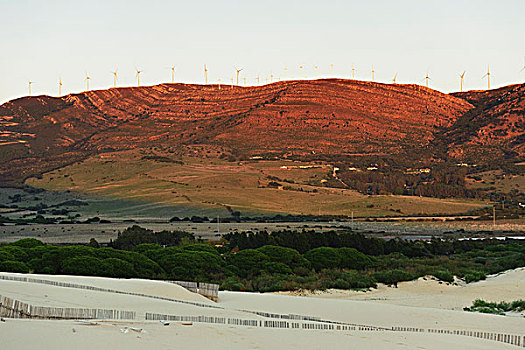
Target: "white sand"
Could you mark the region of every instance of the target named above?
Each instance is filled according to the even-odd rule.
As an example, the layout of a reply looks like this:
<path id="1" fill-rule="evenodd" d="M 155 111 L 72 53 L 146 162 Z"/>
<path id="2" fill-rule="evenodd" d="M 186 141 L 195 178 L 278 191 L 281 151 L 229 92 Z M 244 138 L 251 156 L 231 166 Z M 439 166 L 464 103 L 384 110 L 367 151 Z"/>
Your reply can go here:
<path id="1" fill-rule="evenodd" d="M 42 279 L 55 280 L 200 302 L 223 306 L 223 310 L 202 307 L 143 297 L 22 282 L 0 280 L 0 294 L 39 306 L 51 306 L 105 308 L 136 311 L 138 318 L 137 322 L 109 321 L 103 325 L 89 326 L 76 321 L 9 319 L 0 323 L 0 349 L 148 349 L 152 348 L 213 349 L 370 349 L 517 349 L 516 346 L 471 337 L 441 334 L 381 331 L 330 331 L 295 329 L 278 329 L 198 323 L 188 326 L 172 321 L 168 327 L 156 321 L 144 321 L 144 312 L 178 315 L 203 315 L 265 320 L 266 318 L 243 312 L 238 309 L 286 314 L 290 313 L 320 317 L 327 320 L 387 327 L 398 326 L 449 329 L 464 329 L 525 335 L 525 318 L 497 316 L 434 308 L 439 304 L 456 306 L 474 295 L 488 299 L 492 295 L 515 299 L 523 295 L 523 287 L 518 291 L 509 288 L 520 288 L 525 278 L 525 270 L 521 269 L 465 287 L 444 286 L 432 281 L 421 281 L 375 292 L 382 300 L 348 300 L 337 298 L 326 298 L 228 292 L 220 292 L 220 302 L 216 304 L 179 286 L 157 281 L 112 279 L 65 276 L 28 276 Z M 143 328 L 145 332 L 120 332 L 125 326 Z M 394 305 L 388 300 L 398 304 L 414 299 L 412 306 Z M 441 301 L 433 301 L 433 295 L 438 295 Z M 420 307 L 431 303 L 432 308 Z M 446 299 L 450 294 L 452 301 Z M 456 298 L 454 293 L 462 295 Z"/>
<path id="2" fill-rule="evenodd" d="M 409 306 L 425 307 L 456 310 L 461 310 L 465 307 L 469 307 L 475 299 L 483 299 L 487 301 L 511 301 L 519 299 L 525 300 L 525 268 L 519 268 L 501 274 L 490 276 L 485 280 L 468 284 L 463 283 L 455 284 L 440 283 L 431 277 L 421 278 L 416 281 L 398 283 L 398 289 L 380 284 L 377 289 L 372 289 L 368 292 L 341 290 L 328 290 L 324 292 L 314 292 L 304 291 L 300 293 L 290 292 L 276 293 L 286 295 L 302 295 L 310 297 L 371 301 L 390 304 Z"/>

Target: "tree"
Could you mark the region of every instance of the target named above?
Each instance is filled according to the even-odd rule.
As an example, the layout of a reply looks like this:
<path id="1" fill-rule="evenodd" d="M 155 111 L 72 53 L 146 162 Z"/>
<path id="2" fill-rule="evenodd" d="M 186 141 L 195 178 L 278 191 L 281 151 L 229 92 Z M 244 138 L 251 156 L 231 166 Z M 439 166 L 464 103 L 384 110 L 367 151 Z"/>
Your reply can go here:
<path id="1" fill-rule="evenodd" d="M 313 268 L 317 271 L 327 268 L 335 268 L 340 267 L 341 261 L 341 256 L 337 249 L 329 247 L 320 247 L 310 250 L 305 253 L 304 257 L 309 260 Z"/>

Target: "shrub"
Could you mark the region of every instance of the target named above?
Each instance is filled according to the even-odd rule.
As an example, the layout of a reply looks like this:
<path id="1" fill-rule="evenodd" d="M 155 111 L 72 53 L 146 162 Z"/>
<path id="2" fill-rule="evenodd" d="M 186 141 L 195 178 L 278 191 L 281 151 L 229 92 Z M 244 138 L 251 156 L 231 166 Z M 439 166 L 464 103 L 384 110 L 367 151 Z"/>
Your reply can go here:
<path id="1" fill-rule="evenodd" d="M 93 276 L 105 276 L 108 269 L 108 267 L 103 260 L 92 256 L 79 256 L 65 259 L 62 265 L 62 272 L 66 274 L 76 275 Z"/>
<path id="2" fill-rule="evenodd" d="M 433 276 L 442 281 L 447 282 L 453 282 L 454 280 L 454 276 L 450 271 L 446 270 L 437 270 L 432 273 Z"/>
<path id="3" fill-rule="evenodd" d="M 259 275 L 261 272 L 261 268 L 263 264 L 270 261 L 268 256 L 256 250 L 248 249 L 241 251 L 237 253 L 228 255 L 226 259 L 227 264 L 235 266 L 237 272 L 240 277 L 245 277 Z"/>
<path id="4" fill-rule="evenodd" d="M 486 279 L 486 274 L 480 271 L 470 271 L 466 273 L 465 273 L 463 277 L 465 281 L 467 284 L 470 283 Z"/>
<path id="5" fill-rule="evenodd" d="M 7 272 L 27 273 L 29 270 L 28 266 L 23 262 L 18 261 L 14 261 L 6 260 L 8 261 L 4 261 L 0 262 L 0 271 Z"/>
<path id="6" fill-rule="evenodd" d="M 337 249 L 328 247 L 318 247 L 320 248 L 315 248 L 306 252 L 304 256 L 311 264 L 313 268 L 317 271 L 327 268 L 335 268 L 340 267 L 341 261 L 341 257 Z"/>
<path id="7" fill-rule="evenodd" d="M 402 270 L 394 269 L 396 270 L 389 270 L 374 272 L 373 276 L 377 281 L 389 285 L 397 285 L 398 282 L 407 281 L 413 280 L 416 276 L 406 271 Z"/>
<path id="8" fill-rule="evenodd" d="M 347 268 L 351 269 L 360 270 L 373 266 L 373 260 L 368 256 L 360 252 L 353 248 L 338 248 L 337 251 L 340 257 L 340 266 L 343 268 Z"/>
<path id="9" fill-rule="evenodd" d="M 43 246 L 45 244 L 41 241 L 33 238 L 26 238 L 24 239 L 23 239 L 10 243 L 10 245 L 25 248 L 31 248 L 39 246 Z"/>
<path id="10" fill-rule="evenodd" d="M 258 251 L 268 256 L 271 261 L 277 262 L 285 264 L 293 270 L 295 271 L 299 269 L 300 272 L 302 272 L 304 268 L 308 269 L 310 265 L 309 261 L 302 256 L 297 250 L 290 248 L 276 246 L 270 245 L 266 245 L 256 249 Z"/>

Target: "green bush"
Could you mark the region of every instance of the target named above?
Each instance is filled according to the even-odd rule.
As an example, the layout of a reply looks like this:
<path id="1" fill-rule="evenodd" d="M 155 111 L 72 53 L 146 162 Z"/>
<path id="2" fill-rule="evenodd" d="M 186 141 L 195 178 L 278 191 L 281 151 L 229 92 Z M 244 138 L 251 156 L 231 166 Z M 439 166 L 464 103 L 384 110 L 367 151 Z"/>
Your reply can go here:
<path id="1" fill-rule="evenodd" d="M 261 274 L 261 268 L 263 264 L 270 261 L 268 256 L 256 250 L 247 249 L 238 252 L 234 254 L 229 254 L 226 259 L 226 263 L 235 267 L 237 272 L 239 276 L 245 278 L 249 276 L 255 276 Z"/>
<path id="2" fill-rule="evenodd" d="M 454 281 L 454 276 L 450 271 L 446 270 L 437 270 L 432 273 L 433 276 L 442 281 L 446 282 L 450 282 L 450 283 Z"/>
<path id="3" fill-rule="evenodd" d="M 463 277 L 465 281 L 467 284 L 470 283 L 486 279 L 486 274 L 480 271 L 472 271 L 472 270 L 466 273 L 465 273 Z"/>
<path id="4" fill-rule="evenodd" d="M 77 275 L 92 276 L 106 276 L 108 270 L 108 266 L 104 262 L 104 260 L 91 256 L 79 256 L 65 259 L 62 265 L 62 272 L 65 274 Z"/>
<path id="5" fill-rule="evenodd" d="M 220 273 L 224 262 L 219 255 L 203 251 L 188 251 L 166 256 L 160 262 L 160 264 L 168 274 L 170 278 L 179 280 L 202 281 L 213 279 L 211 275 Z"/>
<path id="6" fill-rule="evenodd" d="M 0 248 L 0 261 L 14 261 L 16 260 L 14 255 L 7 251 Z"/>
<path id="7" fill-rule="evenodd" d="M 285 264 L 291 268 L 295 272 L 298 268 L 300 271 L 305 268 L 309 269 L 310 264 L 308 260 L 303 257 L 297 250 L 290 248 L 268 245 L 256 249 L 260 252 L 266 255 L 271 261 Z"/>
<path id="8" fill-rule="evenodd" d="M 337 249 L 329 247 L 318 247 L 320 248 L 315 248 L 306 252 L 303 256 L 310 262 L 312 267 L 317 271 L 324 269 L 336 268 L 340 267 L 341 263 L 341 256 Z"/>
<path id="9" fill-rule="evenodd" d="M 353 248 L 347 248 L 338 248 L 337 251 L 340 257 L 340 267 L 345 268 L 358 270 L 362 270 L 373 266 L 373 261 L 371 257 L 364 254 L 360 252 Z"/>
<path id="10" fill-rule="evenodd" d="M 31 248 L 39 246 L 43 246 L 45 244 L 41 241 L 33 238 L 26 238 L 10 243 L 10 245 L 14 246 L 18 246 L 24 248 Z"/>
<path id="11" fill-rule="evenodd" d="M 228 278 L 226 278 L 220 286 L 221 291 L 222 290 L 239 291 L 244 291 L 247 289 L 246 288 L 242 282 L 237 278 L 231 277 Z"/>
<path id="12" fill-rule="evenodd" d="M 23 262 L 6 260 L 8 261 L 1 261 L 0 264 L 0 271 L 5 272 L 10 272 L 25 273 L 29 272 L 29 267 Z"/>
<path id="13" fill-rule="evenodd" d="M 106 266 L 106 270 L 104 276 L 110 277 L 129 278 L 134 277 L 138 277 L 138 275 L 134 268 L 132 264 L 126 261 L 116 258 L 108 258 L 103 260 L 103 264 Z"/>
<path id="14" fill-rule="evenodd" d="M 415 276 L 407 271 L 395 269 L 393 270 L 389 270 L 374 272 L 373 276 L 378 282 L 383 283 L 389 285 L 397 285 L 398 282 L 414 280 Z"/>

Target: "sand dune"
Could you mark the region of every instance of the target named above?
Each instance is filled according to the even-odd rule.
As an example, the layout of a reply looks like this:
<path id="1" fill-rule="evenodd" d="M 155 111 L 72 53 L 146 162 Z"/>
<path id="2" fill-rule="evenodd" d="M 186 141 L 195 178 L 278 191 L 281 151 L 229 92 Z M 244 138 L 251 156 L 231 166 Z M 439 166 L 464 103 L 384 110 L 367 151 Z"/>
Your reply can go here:
<path id="1" fill-rule="evenodd" d="M 344 348 L 367 349 L 514 349 L 519 347 L 490 340 L 458 335 L 429 333 L 427 329 L 454 330 L 467 330 L 521 335 L 525 335 L 525 318 L 487 315 L 454 310 L 436 309 L 442 305 L 454 308 L 466 300 L 469 293 L 488 299 L 492 296 L 503 296 L 502 291 L 507 290 L 508 297 L 517 298 L 522 291 L 507 288 L 521 288 L 525 269 L 520 269 L 468 286 L 442 286 L 433 281 L 420 281 L 400 285 L 398 289 L 381 288 L 370 294 L 369 300 L 344 300 L 342 295 L 330 298 L 232 292 L 219 292 L 220 301 L 215 303 L 176 285 L 159 281 L 135 280 L 66 276 L 29 275 L 29 277 L 106 288 L 127 293 L 140 293 L 148 296 L 140 296 L 16 281 L 0 280 L 0 295 L 39 306 L 105 308 L 136 311 L 137 318 L 131 321 L 105 320 L 92 325 L 73 320 L 8 319 L 0 324 L 0 334 L 3 349 L 67 348 L 86 349 L 140 349 L 181 347 L 185 349 L 293 349 L 297 348 L 308 349 Z M 249 311 L 302 315 L 316 317 L 327 321 L 384 327 L 411 327 L 424 328 L 425 332 L 396 332 L 389 330 L 334 330 L 318 330 L 298 328 L 270 328 L 262 326 L 265 321 L 283 321 L 257 315 Z M 244 326 L 194 322 L 190 326 L 172 320 L 168 327 L 157 321 L 145 321 L 145 312 L 167 315 L 204 316 L 255 320 L 259 326 Z M 321 324 L 317 322 L 284 320 L 292 324 Z M 191 304 L 159 299 L 155 297 L 175 299 L 195 303 Z M 400 305 L 411 299 L 415 300 L 410 306 Z M 440 301 L 432 301 L 432 295 L 439 295 Z M 17 274 L 0 273 L 5 276 L 24 276 Z M 362 294 L 356 294 L 354 298 L 364 298 Z M 430 305 L 422 305 L 425 297 Z"/>
<path id="2" fill-rule="evenodd" d="M 452 284 L 440 282 L 432 277 L 419 278 L 415 281 L 398 283 L 398 289 L 379 284 L 377 288 L 366 292 L 331 289 L 323 292 L 313 292 L 309 291 L 276 293 L 286 295 L 299 295 L 318 298 L 341 299 L 370 301 L 398 305 L 458 310 L 470 306 L 475 299 L 483 299 L 489 301 L 511 301 L 519 299 L 525 299 L 525 268 L 520 268 L 500 274 L 490 276 L 485 280 L 469 284 L 462 283 Z"/>

